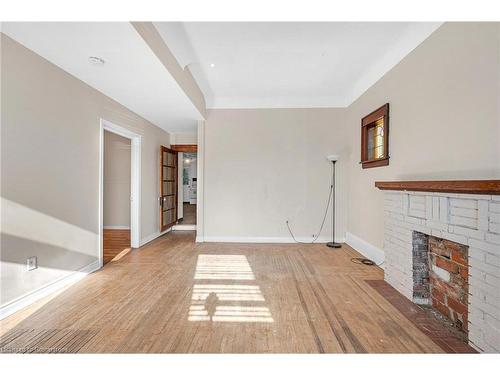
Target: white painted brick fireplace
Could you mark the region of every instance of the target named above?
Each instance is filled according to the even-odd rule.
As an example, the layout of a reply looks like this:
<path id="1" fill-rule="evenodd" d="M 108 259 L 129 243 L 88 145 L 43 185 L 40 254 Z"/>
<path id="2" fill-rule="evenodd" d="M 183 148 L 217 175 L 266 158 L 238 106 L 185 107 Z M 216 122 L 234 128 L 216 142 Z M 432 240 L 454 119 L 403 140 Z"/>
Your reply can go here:
<path id="1" fill-rule="evenodd" d="M 385 262 L 385 280 L 409 299 L 413 301 L 413 272 L 412 237 L 414 231 L 466 245 L 468 246 L 469 278 L 468 318 L 469 322 L 469 330 L 468 334 L 469 344 L 481 352 L 500 352 L 500 195 L 484 195 L 398 191 L 385 191 L 384 196 L 385 226 L 384 240 Z"/>

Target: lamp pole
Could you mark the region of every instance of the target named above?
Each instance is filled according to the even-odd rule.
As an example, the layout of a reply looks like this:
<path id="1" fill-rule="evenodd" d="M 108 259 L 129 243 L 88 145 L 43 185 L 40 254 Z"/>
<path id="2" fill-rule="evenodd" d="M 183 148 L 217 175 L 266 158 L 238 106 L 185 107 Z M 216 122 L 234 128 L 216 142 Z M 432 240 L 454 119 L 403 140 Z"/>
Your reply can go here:
<path id="1" fill-rule="evenodd" d="M 327 246 L 333 248 L 341 248 L 341 244 L 335 242 L 335 193 L 336 189 L 335 178 L 335 173 L 336 159 L 332 158 L 331 160 L 329 157 L 329 161 L 330 159 L 332 163 L 332 184 L 331 186 L 333 198 L 332 196 L 332 241 L 327 243 Z"/>

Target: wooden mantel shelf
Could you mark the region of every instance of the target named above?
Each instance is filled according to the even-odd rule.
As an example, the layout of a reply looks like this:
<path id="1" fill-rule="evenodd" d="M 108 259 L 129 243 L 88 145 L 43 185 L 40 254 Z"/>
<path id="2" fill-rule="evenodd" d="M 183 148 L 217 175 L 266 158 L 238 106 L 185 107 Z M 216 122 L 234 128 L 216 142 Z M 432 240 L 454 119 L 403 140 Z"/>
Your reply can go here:
<path id="1" fill-rule="evenodd" d="M 422 191 L 431 192 L 453 193 L 470 194 L 500 195 L 500 180 L 450 180 L 448 181 L 378 181 L 374 183 L 376 187 L 382 190 Z"/>

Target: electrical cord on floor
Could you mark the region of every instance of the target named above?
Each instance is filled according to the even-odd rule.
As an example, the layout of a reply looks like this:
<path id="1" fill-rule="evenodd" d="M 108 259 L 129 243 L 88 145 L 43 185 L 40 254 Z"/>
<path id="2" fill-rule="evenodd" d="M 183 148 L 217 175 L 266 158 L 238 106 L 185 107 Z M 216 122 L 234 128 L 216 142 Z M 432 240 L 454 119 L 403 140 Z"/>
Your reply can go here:
<path id="1" fill-rule="evenodd" d="M 378 264 L 375 262 L 367 258 L 363 258 L 353 257 L 355 258 L 351 258 L 351 262 L 358 264 L 361 264 L 369 266 L 375 266 L 373 265 L 379 266 L 383 264 L 385 262 L 383 261 Z"/>
<path id="2" fill-rule="evenodd" d="M 313 240 L 310 242 L 302 242 L 297 240 L 294 235 L 290 227 L 288 219 L 286 220 L 286 224 L 289 232 L 294 242 L 301 244 L 313 244 L 319 237 L 323 229 L 325 221 L 327 216 L 330 203 L 333 193 L 333 182 L 330 186 L 329 194 L 327 203 L 324 216 L 319 230 L 317 235 L 313 236 Z M 368 266 L 380 266 L 385 262 L 383 261 L 379 264 L 367 258 L 355 257 L 351 258 L 351 262 Z"/>
<path id="3" fill-rule="evenodd" d="M 286 220 L 286 224 L 289 232 L 292 238 L 296 243 L 303 244 L 311 244 L 316 242 L 320 235 L 323 229 L 325 223 L 329 208 L 331 199 L 333 194 L 333 182 L 330 186 L 329 194 L 327 203 L 324 216 L 320 227 L 318 232 L 316 236 L 313 236 L 313 238 L 312 242 L 302 242 L 297 240 L 294 235 L 290 227 L 289 222 L 290 221 Z"/>
<path id="4" fill-rule="evenodd" d="M 324 216 L 319 230 L 316 236 L 314 236 L 312 242 L 302 242 L 297 240 L 294 235 L 290 227 L 288 219 L 286 220 L 286 224 L 289 232 L 294 242 L 301 244 L 310 244 L 314 243 L 319 237 L 323 229 L 326 219 L 329 207 L 333 192 L 333 184 L 331 184 L 328 199 Z M 385 262 L 383 261 L 379 264 L 367 258 L 355 257 L 351 258 L 351 262 L 358 264 L 362 264 L 368 266 L 380 266 Z"/>
<path id="5" fill-rule="evenodd" d="M 362 264 L 364 265 L 371 266 L 375 265 L 375 262 L 369 259 L 365 258 L 351 258 L 351 262 L 358 264 Z"/>

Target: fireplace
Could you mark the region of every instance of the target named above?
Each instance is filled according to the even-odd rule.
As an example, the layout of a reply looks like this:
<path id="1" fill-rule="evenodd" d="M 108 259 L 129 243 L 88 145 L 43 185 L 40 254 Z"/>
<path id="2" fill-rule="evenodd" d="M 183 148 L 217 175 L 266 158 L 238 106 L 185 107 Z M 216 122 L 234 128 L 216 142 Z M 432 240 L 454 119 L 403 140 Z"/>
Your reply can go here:
<path id="1" fill-rule="evenodd" d="M 481 181 L 443 181 L 377 182 L 376 186 L 384 191 L 384 278 L 388 283 L 413 302 L 436 310 L 463 332 L 463 336 L 473 348 L 479 351 L 496 353 L 500 352 L 500 180 Z"/>
<path id="2" fill-rule="evenodd" d="M 463 334 L 464 339 L 467 340 L 468 324 L 468 246 L 419 232 L 414 231 L 412 243 L 413 249 L 413 301 L 418 304 L 430 306 L 452 325 Z"/>

